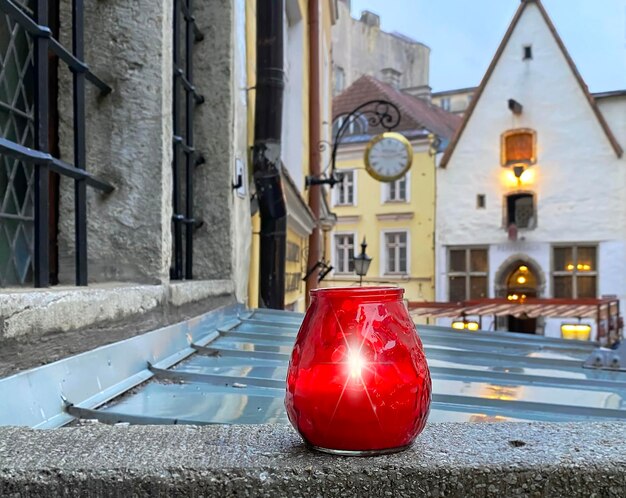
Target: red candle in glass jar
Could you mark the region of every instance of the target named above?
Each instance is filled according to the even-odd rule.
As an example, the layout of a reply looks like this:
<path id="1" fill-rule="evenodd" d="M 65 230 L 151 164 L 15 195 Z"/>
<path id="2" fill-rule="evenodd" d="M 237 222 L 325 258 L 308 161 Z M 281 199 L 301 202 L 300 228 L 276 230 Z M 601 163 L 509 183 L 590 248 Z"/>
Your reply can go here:
<path id="1" fill-rule="evenodd" d="M 421 342 L 403 301 L 404 289 L 379 287 L 329 288 L 311 291 L 311 303 L 297 337 L 288 370 L 285 405 L 290 420 L 307 444 L 318 450 L 341 454 L 367 455 L 398 451 L 407 447 L 424 428 L 428 414 L 431 400 L 431 380 Z"/>

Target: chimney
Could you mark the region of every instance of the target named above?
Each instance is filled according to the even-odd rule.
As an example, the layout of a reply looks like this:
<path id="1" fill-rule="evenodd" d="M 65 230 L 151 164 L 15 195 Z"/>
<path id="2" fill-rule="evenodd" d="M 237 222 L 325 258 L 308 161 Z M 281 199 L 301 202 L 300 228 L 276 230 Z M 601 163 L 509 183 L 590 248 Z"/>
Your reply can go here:
<path id="1" fill-rule="evenodd" d="M 422 86 L 411 87 L 402 89 L 402 92 L 412 96 L 426 101 L 430 103 L 431 102 L 432 90 L 430 86 L 426 85 L 420 85 Z"/>
<path id="2" fill-rule="evenodd" d="M 368 26 L 380 28 L 380 16 L 370 11 L 366 10 L 362 11 L 360 21 L 361 22 Z"/>
<path id="3" fill-rule="evenodd" d="M 400 80 L 402 73 L 392 68 L 385 68 L 381 70 L 382 79 L 380 79 L 384 82 L 397 89 L 398 89 L 400 85 Z"/>

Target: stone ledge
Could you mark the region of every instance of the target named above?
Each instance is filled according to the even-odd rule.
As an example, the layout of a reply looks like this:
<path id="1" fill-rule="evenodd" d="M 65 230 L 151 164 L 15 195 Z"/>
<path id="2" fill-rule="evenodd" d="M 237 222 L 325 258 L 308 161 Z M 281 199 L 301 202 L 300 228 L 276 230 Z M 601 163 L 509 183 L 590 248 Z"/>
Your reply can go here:
<path id="1" fill-rule="evenodd" d="M 283 425 L 247 426 L 105 426 L 98 424 L 44 431 L 19 428 L 0 428 L 0 496 L 235 496 L 242 497 L 369 496 L 494 497 L 521 496 L 562 497 L 622 497 L 626 495 L 626 425 L 621 423 L 549 424 L 538 423 L 476 424 L 430 424 L 411 449 L 399 454 L 368 458 L 333 457 L 308 451 L 291 428 Z"/>
<path id="2" fill-rule="evenodd" d="M 234 294 L 233 282 L 225 280 L 194 281 L 156 285 L 138 285 L 117 283 L 101 284 L 81 288 L 75 287 L 56 287 L 44 289 L 12 290 L 0 292 L 0 338 L 13 338 L 35 333 L 41 333 L 55 331 L 69 331 L 145 313 L 167 304 L 179 306 L 211 297 Z"/>

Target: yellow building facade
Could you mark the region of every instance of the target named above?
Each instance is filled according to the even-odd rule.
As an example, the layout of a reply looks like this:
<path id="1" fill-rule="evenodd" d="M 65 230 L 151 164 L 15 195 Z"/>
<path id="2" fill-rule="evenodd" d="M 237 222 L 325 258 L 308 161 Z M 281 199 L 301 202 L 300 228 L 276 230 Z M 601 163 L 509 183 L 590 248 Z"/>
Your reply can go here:
<path id="1" fill-rule="evenodd" d="M 354 271 L 354 257 L 360 253 L 363 239 L 367 242 L 366 254 L 372 258 L 368 273 L 363 278 L 363 285 L 386 285 L 399 286 L 405 288 L 405 298 L 410 301 L 432 301 L 435 297 L 435 227 L 436 157 L 452 137 L 460 119 L 425 100 L 412 96 L 370 76 L 363 76 L 334 100 L 333 111 L 336 125 L 348 118 L 351 123 L 338 149 L 336 175 L 341 180 L 332 191 L 332 208 L 338 220 L 330 235 L 332 272 L 324 281 L 325 286 L 358 286 L 360 279 Z M 380 182 L 369 175 L 365 168 L 364 157 L 367 145 L 373 137 L 385 130 L 371 122 L 366 114 L 355 119 L 349 118 L 351 111 L 371 100 L 381 100 L 393 104 L 399 112 L 398 126 L 394 130 L 404 135 L 411 144 L 413 152 L 412 166 L 404 177 L 391 183 Z"/>
<path id="2" fill-rule="evenodd" d="M 431 150 L 432 138 L 427 137 L 411 141 L 414 154 L 411 168 L 404 178 L 390 184 L 381 182 L 370 176 L 365 169 L 363 160 L 366 143 L 351 144 L 341 148 L 338 154 L 337 171 L 342 181 L 333 191 L 332 202 L 333 210 L 337 216 L 337 223 L 331 234 L 331 262 L 334 269 L 331 276 L 324 280 L 325 286 L 349 286 L 358 285 L 359 279 L 347 257 L 361 253 L 361 244 L 364 238 L 367 244 L 366 252 L 372 259 L 368 273 L 363 279 L 363 285 L 387 285 L 400 286 L 405 289 L 405 298 L 411 301 L 429 301 L 434 299 L 435 164 Z"/>
<path id="3" fill-rule="evenodd" d="M 309 134 L 310 104 L 309 96 L 310 70 L 309 42 L 310 38 L 309 5 L 308 0 L 285 0 L 285 87 L 283 101 L 283 123 L 282 142 L 283 184 L 288 212 L 285 283 L 285 308 L 295 311 L 304 311 L 306 306 L 304 276 L 307 271 L 308 244 L 310 235 L 318 222 L 309 208 L 305 179 L 309 174 L 310 152 Z M 320 87 L 322 118 L 321 135 L 324 141 L 330 139 L 330 129 L 332 97 L 331 27 L 337 21 L 337 0 L 319 0 L 320 24 Z M 248 0 L 246 4 L 246 33 L 248 92 L 248 134 L 250 150 L 254 142 L 255 88 L 256 78 L 256 0 Z M 252 237 L 248 305 L 254 308 L 259 306 L 260 218 L 257 212 L 252 217 Z M 323 202 L 322 216 L 328 212 L 328 204 Z"/>

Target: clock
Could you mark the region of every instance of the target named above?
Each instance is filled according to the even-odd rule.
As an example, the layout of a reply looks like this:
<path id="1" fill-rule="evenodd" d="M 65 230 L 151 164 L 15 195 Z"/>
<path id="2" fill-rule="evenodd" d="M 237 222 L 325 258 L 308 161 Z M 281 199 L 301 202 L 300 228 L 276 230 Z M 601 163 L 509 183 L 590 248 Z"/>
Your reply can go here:
<path id="1" fill-rule="evenodd" d="M 373 138 L 367 146 L 365 151 L 364 160 L 367 172 L 374 178 L 383 182 L 392 182 L 404 176 L 411 166 L 413 157 L 413 151 L 410 143 L 403 135 L 393 132 L 385 132 Z"/>

